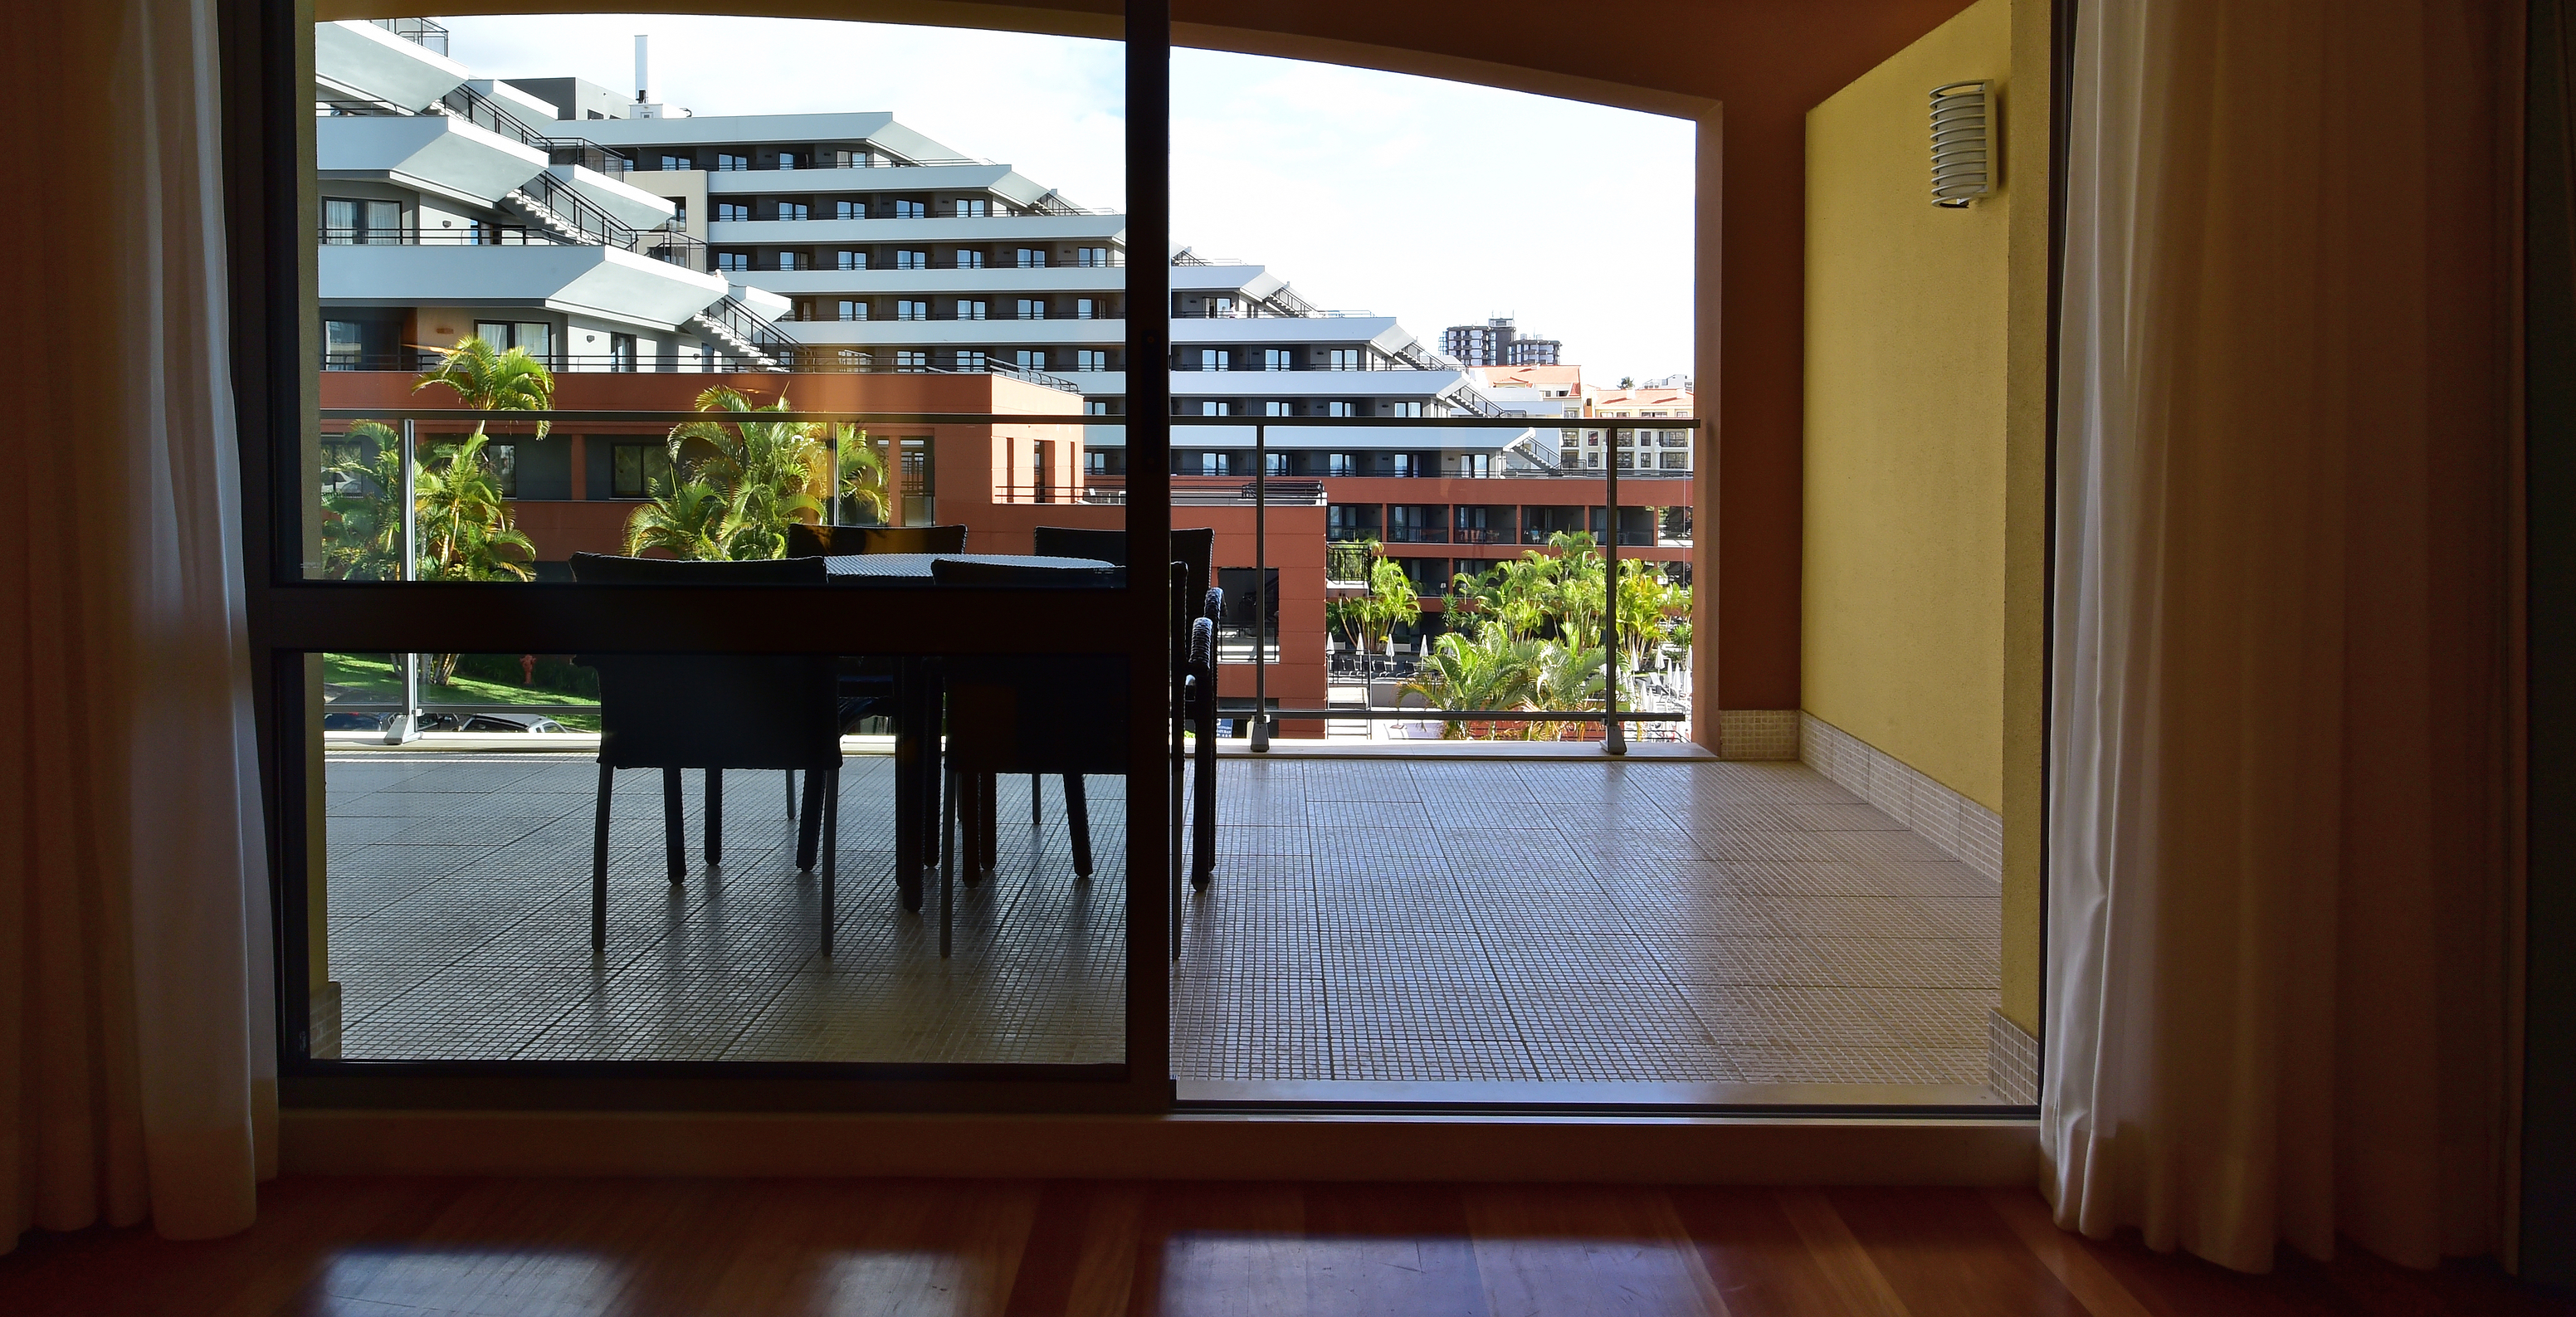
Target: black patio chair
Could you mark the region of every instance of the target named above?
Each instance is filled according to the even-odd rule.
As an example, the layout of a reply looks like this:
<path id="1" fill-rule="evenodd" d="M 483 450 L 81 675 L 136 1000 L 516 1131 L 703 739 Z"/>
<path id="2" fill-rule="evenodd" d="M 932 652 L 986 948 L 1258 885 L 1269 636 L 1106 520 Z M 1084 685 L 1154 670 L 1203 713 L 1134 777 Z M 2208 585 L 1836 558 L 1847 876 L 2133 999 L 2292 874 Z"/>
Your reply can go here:
<path id="1" fill-rule="evenodd" d="M 902 553 L 965 553 L 968 527 L 961 525 L 939 525 L 915 527 L 859 526 L 812 526 L 793 522 L 788 529 L 787 557 L 837 556 Z"/>
<path id="2" fill-rule="evenodd" d="M 946 702 L 945 802 L 939 831 L 941 956 L 952 952 L 953 886 L 960 866 L 969 885 L 993 868 L 991 783 L 1001 773 L 1059 776 L 1064 780 L 1073 861 L 1077 877 L 1088 880 L 1094 870 L 1083 781 L 1085 774 L 1124 775 L 1128 770 L 1127 680 L 1121 659 L 1108 655 L 1051 655 L 1042 657 L 951 657 L 935 661 Z"/>
<path id="3" fill-rule="evenodd" d="M 722 863 L 722 776 L 726 769 L 803 769 L 821 780 L 822 895 L 819 942 L 824 955 L 832 952 L 837 870 L 837 778 L 842 762 L 833 659 L 817 655 L 668 655 L 600 654 L 577 659 L 599 673 L 602 736 L 594 843 L 592 940 L 595 952 L 605 952 L 608 842 L 615 772 L 624 768 L 659 768 L 663 772 L 666 857 L 671 883 L 683 883 L 687 867 L 681 798 L 681 772 L 695 767 L 705 774 L 705 858 L 710 866 Z M 574 580 L 587 584 L 682 585 L 821 584 L 825 564 L 813 558 L 744 562 L 692 562 L 575 554 L 570 563 Z M 798 869 L 814 868 L 815 850 L 800 839 Z"/>
<path id="4" fill-rule="evenodd" d="M 1200 740 L 1194 777 L 1196 831 L 1190 877 L 1194 886 L 1205 886 L 1213 877 L 1216 774 L 1215 743 L 1217 705 L 1213 629 L 1224 609 L 1224 592 L 1213 585 L 1213 528 L 1175 528 L 1169 532 L 1169 563 L 1180 573 L 1172 590 L 1171 638 L 1174 720 L 1186 720 Z M 1129 566 L 1127 535 L 1123 530 L 1039 526 L 1034 529 L 1034 550 L 1038 555 L 1092 558 Z M 1201 621 L 1208 623 L 1210 637 L 1204 662 L 1193 655 L 1194 635 Z M 1033 790 L 1033 816 L 1037 806 Z"/>

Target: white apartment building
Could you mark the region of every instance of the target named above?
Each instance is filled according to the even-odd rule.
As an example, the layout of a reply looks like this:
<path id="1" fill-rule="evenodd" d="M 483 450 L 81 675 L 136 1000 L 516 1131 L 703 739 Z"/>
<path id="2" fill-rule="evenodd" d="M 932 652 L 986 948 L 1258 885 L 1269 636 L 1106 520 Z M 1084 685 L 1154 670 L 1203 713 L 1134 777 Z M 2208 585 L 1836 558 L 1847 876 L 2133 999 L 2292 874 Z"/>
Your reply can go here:
<path id="1" fill-rule="evenodd" d="M 323 297 L 337 363 L 391 361 L 474 332 L 542 354 L 562 369 L 701 369 L 709 363 L 802 371 L 1011 373 L 1078 392 L 1088 413 L 1126 413 L 1125 217 L 1080 205 L 1008 165 L 969 157 L 879 112 L 778 115 L 678 114 L 571 77 L 481 82 L 418 40 L 434 24 L 403 21 L 412 39 L 368 21 L 317 24 L 317 99 L 325 116 Z M 1173 354 L 1176 470 L 1187 475 L 1249 475 L 1260 417 L 1347 417 L 1353 426 L 1280 427 L 1267 433 L 1274 475 L 1493 475 L 1543 469 L 1554 453 L 1533 430 L 1397 430 L 1366 425 L 1372 419 L 1505 414 L 1457 362 L 1427 349 L 1392 316 L 1313 307 L 1266 267 L 1171 253 Z M 1102 423 L 1085 441 L 1094 475 L 1123 471 L 1124 428 Z"/>
<path id="2" fill-rule="evenodd" d="M 435 26 L 407 20 L 400 36 L 390 21 L 317 23 L 315 43 L 316 165 L 320 195 L 319 284 L 326 369 L 416 370 L 425 356 L 477 333 L 499 347 L 519 346 L 563 369 L 731 370 L 783 368 L 790 342 L 770 321 L 788 309 L 783 299 L 710 271 L 667 199 L 627 184 L 624 162 L 572 125 L 556 121 L 552 107 L 503 84 L 480 80 L 420 39 Z"/>

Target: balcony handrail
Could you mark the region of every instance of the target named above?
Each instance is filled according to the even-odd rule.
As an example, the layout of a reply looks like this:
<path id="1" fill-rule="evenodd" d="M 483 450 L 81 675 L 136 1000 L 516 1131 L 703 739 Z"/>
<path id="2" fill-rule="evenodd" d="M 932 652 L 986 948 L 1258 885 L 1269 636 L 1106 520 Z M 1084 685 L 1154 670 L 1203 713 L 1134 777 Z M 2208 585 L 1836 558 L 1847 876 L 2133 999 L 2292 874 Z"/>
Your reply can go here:
<path id="1" fill-rule="evenodd" d="M 377 26 L 444 56 L 450 54 L 450 31 L 442 25 L 425 18 L 377 18 L 366 20 Z"/>
<path id="2" fill-rule="evenodd" d="M 1122 415 L 1051 413 L 910 412 L 874 411 L 801 411 L 767 414 L 764 419 L 869 422 L 896 424 L 978 424 L 987 423 L 1125 426 L 1130 418 Z M 1229 426 L 1261 425 L 1282 428 L 1361 425 L 1371 429 L 1410 429 L 1433 430 L 1493 428 L 1520 423 L 1473 417 L 1376 418 L 1274 417 L 1268 418 L 1206 417 L 1167 417 L 1171 426 Z M 590 409 L 491 413 L 497 420 L 599 423 L 652 423 L 703 418 L 705 413 L 662 409 Z M 460 408 L 339 408 L 320 408 L 323 419 L 433 419 L 451 417 Z M 1621 422 L 1607 429 L 1698 428 L 1704 423 L 1696 418 L 1675 418 L 1644 425 Z M 1621 479 L 1662 478 L 1651 474 L 1640 477 L 1632 472 Z M 1690 478 L 1691 472 L 1675 472 L 1671 478 Z M 956 373 L 925 369 L 916 373 Z"/>

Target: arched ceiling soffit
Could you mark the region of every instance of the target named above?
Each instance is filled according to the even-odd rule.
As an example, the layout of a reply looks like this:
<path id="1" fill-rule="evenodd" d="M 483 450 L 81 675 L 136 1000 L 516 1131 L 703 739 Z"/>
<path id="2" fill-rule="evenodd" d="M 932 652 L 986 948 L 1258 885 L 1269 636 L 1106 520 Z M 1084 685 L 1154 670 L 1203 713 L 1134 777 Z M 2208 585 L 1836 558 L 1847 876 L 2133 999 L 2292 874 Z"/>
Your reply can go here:
<path id="1" fill-rule="evenodd" d="M 1722 103 L 1736 116 L 1769 117 L 1808 109 L 1966 7 L 1972 0 L 1600 0 L 1577 8 L 1554 0 L 1486 0 L 1473 6 L 1427 0 L 1173 0 L 1175 44 L 1258 53 L 1435 76 L 1689 117 Z M 1122 34 L 1122 6 L 1115 0 L 1029 0 L 1011 5 L 958 0 L 748 0 L 728 6 L 694 0 L 444 0 L 444 14 L 557 12 L 728 13 L 1009 30 L 1114 39 Z M 421 7 L 360 0 L 315 0 L 316 19 L 413 16 Z"/>

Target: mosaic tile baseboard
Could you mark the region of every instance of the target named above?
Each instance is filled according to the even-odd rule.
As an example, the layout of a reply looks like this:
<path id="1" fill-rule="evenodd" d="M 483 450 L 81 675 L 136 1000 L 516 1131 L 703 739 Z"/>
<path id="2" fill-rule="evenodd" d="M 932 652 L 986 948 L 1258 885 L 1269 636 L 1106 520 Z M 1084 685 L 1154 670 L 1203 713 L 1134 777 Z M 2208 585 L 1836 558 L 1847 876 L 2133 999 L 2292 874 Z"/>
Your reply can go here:
<path id="1" fill-rule="evenodd" d="M 1829 779 L 1857 794 L 1983 876 L 2000 883 L 2002 829 L 1999 815 L 1831 724 L 1800 711 L 1799 758 Z"/>
<path id="2" fill-rule="evenodd" d="M 1990 1009 L 1988 1023 L 1988 1082 L 1991 1089 L 2002 1101 L 2017 1105 L 2037 1105 L 2039 1093 L 2039 1045 L 2037 1040 L 1999 1012 Z"/>
<path id="3" fill-rule="evenodd" d="M 1718 751 L 1720 759 L 1739 761 L 1794 761 L 1800 758 L 1800 710 L 1721 710 Z"/>

